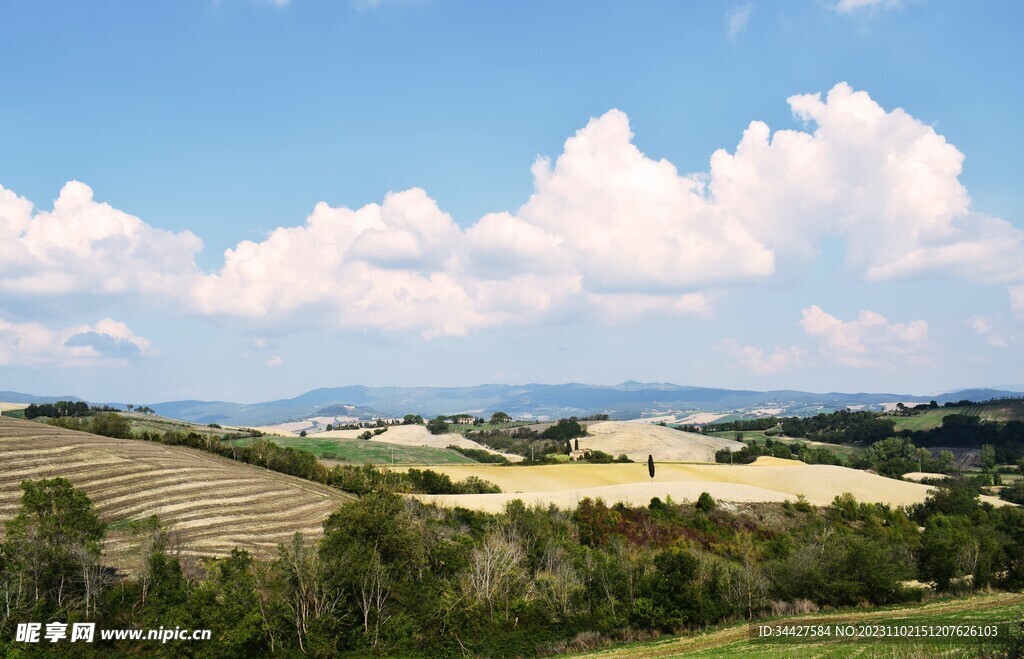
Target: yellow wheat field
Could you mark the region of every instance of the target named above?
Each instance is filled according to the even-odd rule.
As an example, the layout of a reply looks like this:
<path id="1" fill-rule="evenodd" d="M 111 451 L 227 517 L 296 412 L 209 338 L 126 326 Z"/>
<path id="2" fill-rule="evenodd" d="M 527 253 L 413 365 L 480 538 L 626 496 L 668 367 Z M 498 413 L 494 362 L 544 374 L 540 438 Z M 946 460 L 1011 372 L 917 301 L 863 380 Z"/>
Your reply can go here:
<path id="1" fill-rule="evenodd" d="M 695 500 L 701 492 L 709 492 L 716 500 L 730 502 L 770 502 L 793 501 L 801 494 L 813 505 L 829 505 L 837 495 L 849 492 L 860 501 L 896 505 L 907 505 L 923 501 L 931 488 L 925 485 L 886 478 L 869 472 L 830 465 L 808 465 L 801 462 L 771 458 L 761 458 L 751 465 L 672 463 L 656 463 L 656 475 L 653 481 L 648 477 L 647 463 L 621 464 L 571 464 L 518 467 L 505 467 L 485 465 L 450 465 L 433 467 L 456 480 L 477 476 L 501 486 L 502 494 L 421 496 L 420 500 L 492 512 L 501 511 L 509 500 L 520 499 L 523 503 L 572 507 L 585 497 L 602 498 L 608 504 L 620 502 L 636 505 L 647 505 L 652 497 L 671 497 L 676 500 Z M 996 505 L 1006 505 L 995 497 L 982 497 Z"/>

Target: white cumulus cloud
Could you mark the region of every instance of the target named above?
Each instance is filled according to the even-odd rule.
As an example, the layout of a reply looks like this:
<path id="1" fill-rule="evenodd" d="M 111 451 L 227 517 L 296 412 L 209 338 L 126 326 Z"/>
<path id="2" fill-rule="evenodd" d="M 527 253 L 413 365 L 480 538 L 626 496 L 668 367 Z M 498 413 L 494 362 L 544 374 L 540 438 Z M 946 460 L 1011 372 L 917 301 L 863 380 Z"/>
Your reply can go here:
<path id="1" fill-rule="evenodd" d="M 172 233 L 151 227 L 140 219 L 94 200 L 92 188 L 72 180 L 63 187 L 51 211 L 34 212 L 30 202 L 0 187 L 0 295 L 13 296 L 154 294 L 166 297 L 176 296 L 199 274 L 193 257 L 202 249 L 202 242 L 191 232 Z"/>
<path id="2" fill-rule="evenodd" d="M 820 343 L 822 353 L 832 358 L 839 364 L 856 367 L 868 367 L 884 365 L 896 365 L 902 361 L 920 364 L 929 334 L 929 327 L 926 321 L 918 320 L 907 323 L 893 323 L 882 315 L 872 311 L 862 311 L 856 320 L 844 321 L 826 312 L 815 304 L 802 311 L 801 327 L 806 334 L 817 339 Z"/>
<path id="3" fill-rule="evenodd" d="M 985 339 L 990 346 L 998 348 L 1004 348 L 1008 346 L 1008 342 L 1003 333 L 997 326 L 997 320 L 988 316 L 978 315 L 965 319 L 965 324 L 975 333 Z"/>
<path id="4" fill-rule="evenodd" d="M 770 353 L 766 353 L 763 349 L 742 345 L 732 339 L 727 339 L 720 344 L 738 363 L 752 373 L 758 375 L 773 375 L 799 366 L 804 355 L 804 351 L 796 346 L 775 349 Z"/>
<path id="5" fill-rule="evenodd" d="M 92 190 L 82 183 L 68 182 L 50 211 L 36 211 L 28 201 L 0 187 L 0 297 L 123 296 L 166 299 L 174 309 L 209 317 L 234 318 L 261 328 L 316 324 L 332 328 L 419 332 L 425 336 L 462 335 L 485 327 L 537 323 L 561 315 L 584 316 L 617 322 L 651 314 L 707 314 L 717 291 L 771 278 L 782 268 L 797 272 L 816 256 L 822 240 L 833 235 L 845 240 L 849 267 L 871 282 L 939 273 L 1008 288 L 1015 309 L 1024 310 L 1024 233 L 1008 222 L 976 211 L 959 179 L 964 156 L 931 127 L 901 109 L 886 110 L 865 93 L 840 82 L 826 94 L 795 95 L 787 101 L 803 128 L 772 131 L 764 122 L 751 121 L 734 150 L 716 150 L 706 172 L 680 173 L 671 162 L 646 155 L 635 144 L 627 115 L 616 109 L 594 118 L 569 139 L 555 160 L 540 156 L 533 165 L 534 191 L 520 208 L 490 213 L 463 228 L 421 188 L 389 193 L 382 201 L 354 209 L 318 203 L 302 225 L 278 227 L 260 241 L 244 241 L 225 251 L 222 267 L 204 273 L 195 263 L 202 244 L 192 232 L 165 232 L 93 198 Z"/>
<path id="6" fill-rule="evenodd" d="M 1019 285 L 1017 286 L 1013 286 L 1008 289 L 1012 309 L 1019 317 L 1024 318 L 1024 285 Z"/>
<path id="7" fill-rule="evenodd" d="M 152 356 L 156 354 L 149 339 L 138 336 L 124 323 L 107 318 L 99 321 L 94 325 L 80 324 L 54 330 L 44 324 L 35 322 L 21 323 L 0 319 L 0 366 L 55 366 L 69 368 L 107 366 L 125 366 L 137 357 Z"/>

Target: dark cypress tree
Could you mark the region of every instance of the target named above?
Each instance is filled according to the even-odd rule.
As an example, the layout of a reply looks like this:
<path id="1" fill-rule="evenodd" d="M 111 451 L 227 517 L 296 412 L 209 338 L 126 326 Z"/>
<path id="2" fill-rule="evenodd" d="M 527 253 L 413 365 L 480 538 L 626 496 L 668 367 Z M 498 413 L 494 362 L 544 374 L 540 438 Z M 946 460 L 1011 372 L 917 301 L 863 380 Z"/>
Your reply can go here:
<path id="1" fill-rule="evenodd" d="M 653 479 L 655 475 L 655 467 L 653 457 L 653 455 L 649 455 L 648 460 L 648 469 L 651 479 Z"/>

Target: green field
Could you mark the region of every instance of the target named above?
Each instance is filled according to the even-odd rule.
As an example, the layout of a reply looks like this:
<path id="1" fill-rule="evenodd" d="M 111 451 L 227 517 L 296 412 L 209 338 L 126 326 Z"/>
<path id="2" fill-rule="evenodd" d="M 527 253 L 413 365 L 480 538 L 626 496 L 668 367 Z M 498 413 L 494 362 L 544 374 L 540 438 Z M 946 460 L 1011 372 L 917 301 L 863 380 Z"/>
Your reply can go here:
<path id="1" fill-rule="evenodd" d="M 319 458 L 358 465 L 369 463 L 375 464 L 418 465 L 470 464 L 477 464 L 475 461 L 453 450 L 418 446 L 408 446 L 357 439 L 307 437 L 303 438 L 265 436 L 264 438 L 282 446 L 291 447 L 310 452 Z M 252 438 L 244 438 L 232 441 L 237 445 L 243 445 L 256 441 Z M 324 458 L 325 453 L 336 456 Z"/>
<path id="2" fill-rule="evenodd" d="M 599 657 L 687 657 L 724 658 L 740 656 L 755 657 L 915 657 L 978 657 L 980 649 L 976 641 L 929 644 L 902 640 L 893 642 L 837 641 L 833 640 L 769 642 L 749 637 L 749 623 L 743 622 L 704 633 L 649 642 L 626 644 L 585 655 Z M 952 599 L 941 599 L 920 606 L 851 610 L 824 614 L 820 613 L 788 617 L 771 618 L 754 622 L 767 625 L 816 623 L 890 625 L 991 624 L 1005 623 L 1020 620 L 1024 609 L 1024 593 L 999 593 Z M 1001 648 L 1000 641 L 991 641 L 984 648 L 990 652 Z"/>
<path id="3" fill-rule="evenodd" d="M 943 417 L 953 414 L 961 414 L 971 416 L 980 416 L 983 420 L 1004 422 L 1014 420 L 1024 420 L 1024 402 L 1010 402 L 1001 404 L 989 405 L 974 405 L 963 407 L 956 407 L 933 409 L 911 416 L 893 418 L 896 430 L 929 430 L 941 426 Z"/>
<path id="4" fill-rule="evenodd" d="M 920 430 L 930 430 L 941 426 L 943 417 L 953 414 L 961 414 L 975 416 L 980 416 L 981 406 L 942 408 L 929 410 L 912 416 L 903 417 L 897 416 L 893 418 L 896 431 L 907 430 L 915 431 Z"/>

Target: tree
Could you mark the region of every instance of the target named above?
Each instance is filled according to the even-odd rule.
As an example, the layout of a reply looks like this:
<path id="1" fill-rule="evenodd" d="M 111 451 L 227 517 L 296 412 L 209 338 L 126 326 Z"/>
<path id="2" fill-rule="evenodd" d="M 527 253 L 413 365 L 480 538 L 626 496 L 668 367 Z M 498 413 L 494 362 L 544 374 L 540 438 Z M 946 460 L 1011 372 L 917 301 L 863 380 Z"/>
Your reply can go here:
<path id="1" fill-rule="evenodd" d="M 467 599 L 485 609 L 489 619 L 494 620 L 496 613 L 503 613 L 507 619 L 513 600 L 527 596 L 531 581 L 526 562 L 526 553 L 511 528 L 494 528 L 488 532 L 481 544 L 474 548 L 470 555 L 468 568 L 461 576 L 460 589 Z"/>
<path id="2" fill-rule="evenodd" d="M 299 434 L 300 437 L 305 437 L 307 436 L 307 432 L 306 430 L 302 430 Z"/>
<path id="3" fill-rule="evenodd" d="M 86 430 L 92 433 L 102 435 L 109 437 L 126 439 L 131 437 L 131 426 L 129 421 L 124 417 L 118 414 L 110 412 L 95 415 L 91 420 Z"/>
<path id="4" fill-rule="evenodd" d="M 707 492 L 702 492 L 699 497 L 696 503 L 696 508 L 702 511 L 707 512 L 713 509 L 716 505 L 716 503 L 712 496 Z"/>
<path id="5" fill-rule="evenodd" d="M 330 432 L 334 430 L 333 424 L 327 424 L 326 429 L 327 432 Z"/>
<path id="6" fill-rule="evenodd" d="M 649 455 L 648 460 L 648 469 L 650 477 L 653 480 L 655 476 L 655 466 L 653 458 L 653 455 Z"/>
<path id="7" fill-rule="evenodd" d="M 428 422 L 426 425 L 428 432 L 435 435 L 444 434 L 449 432 L 449 425 L 443 417 L 438 417 Z"/>
<path id="8" fill-rule="evenodd" d="M 586 431 L 574 416 L 573 417 L 568 419 L 561 419 L 551 426 L 545 429 L 542 434 L 542 438 L 558 441 L 566 441 L 586 434 Z"/>
<path id="9" fill-rule="evenodd" d="M 26 586 L 39 612 L 66 611 L 80 601 L 86 613 L 91 610 L 99 594 L 100 558 L 105 529 L 86 494 L 76 489 L 64 478 L 22 481 L 21 507 L 17 515 L 6 523 L 7 540 L 0 547 L 0 553 L 5 563 L 4 572 L 17 574 Z"/>
<path id="10" fill-rule="evenodd" d="M 511 421 L 511 417 L 507 413 L 500 411 L 493 413 L 490 419 L 490 423 L 496 425 L 507 423 Z"/>
<path id="11" fill-rule="evenodd" d="M 964 516 L 949 516 L 939 513 L 930 518 L 921 537 L 921 548 L 919 557 L 921 578 L 934 582 L 939 590 L 947 590 L 954 579 L 974 572 L 974 542 L 970 533 L 970 521 Z"/>
<path id="12" fill-rule="evenodd" d="M 578 452 L 579 448 L 579 443 L 578 438 L 576 438 L 574 443 L 575 445 L 574 447 Z"/>
<path id="13" fill-rule="evenodd" d="M 997 461 L 995 449 L 992 444 L 985 444 L 981 446 L 979 457 L 979 461 L 983 469 L 989 470 L 995 467 Z"/>

